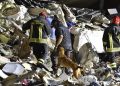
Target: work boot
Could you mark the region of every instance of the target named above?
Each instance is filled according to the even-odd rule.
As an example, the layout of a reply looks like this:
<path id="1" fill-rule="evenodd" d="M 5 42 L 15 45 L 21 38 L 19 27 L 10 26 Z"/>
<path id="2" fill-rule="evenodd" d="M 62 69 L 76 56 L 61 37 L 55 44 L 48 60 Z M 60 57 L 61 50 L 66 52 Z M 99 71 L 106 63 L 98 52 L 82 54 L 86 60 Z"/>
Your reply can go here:
<path id="1" fill-rule="evenodd" d="M 52 72 L 55 76 L 57 74 L 57 70 L 53 70 Z"/>
<path id="2" fill-rule="evenodd" d="M 52 69 L 52 74 L 57 74 L 57 67 L 53 66 L 51 67 Z"/>
<path id="3" fill-rule="evenodd" d="M 53 70 L 52 72 L 51 70 L 51 73 L 54 78 L 58 77 L 57 72 L 57 70 Z"/>
<path id="4" fill-rule="evenodd" d="M 50 72 L 54 75 L 57 75 L 57 70 L 59 69 L 55 66 L 50 67 L 52 68 L 52 72 Z"/>
<path id="5" fill-rule="evenodd" d="M 37 67 L 43 68 L 47 71 L 50 72 L 50 71 L 46 66 L 44 63 L 45 61 L 43 59 L 39 59 L 37 63 Z"/>
<path id="6" fill-rule="evenodd" d="M 44 60 L 42 59 L 38 59 L 38 63 L 44 64 Z"/>

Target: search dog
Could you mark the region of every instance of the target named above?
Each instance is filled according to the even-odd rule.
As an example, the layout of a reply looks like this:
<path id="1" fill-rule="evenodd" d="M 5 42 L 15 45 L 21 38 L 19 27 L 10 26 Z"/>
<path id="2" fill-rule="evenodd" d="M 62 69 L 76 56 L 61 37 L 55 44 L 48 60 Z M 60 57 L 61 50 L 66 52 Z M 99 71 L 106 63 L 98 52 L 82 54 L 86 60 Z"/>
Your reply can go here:
<path id="1" fill-rule="evenodd" d="M 84 74 L 81 73 L 84 73 L 83 69 L 84 68 L 80 66 L 76 63 L 75 63 L 69 58 L 65 55 L 65 51 L 63 47 L 59 47 L 58 51 L 59 49 L 58 54 L 58 68 L 61 67 L 72 68 L 73 72 L 73 75 L 71 76 L 73 76 L 77 79 Z"/>

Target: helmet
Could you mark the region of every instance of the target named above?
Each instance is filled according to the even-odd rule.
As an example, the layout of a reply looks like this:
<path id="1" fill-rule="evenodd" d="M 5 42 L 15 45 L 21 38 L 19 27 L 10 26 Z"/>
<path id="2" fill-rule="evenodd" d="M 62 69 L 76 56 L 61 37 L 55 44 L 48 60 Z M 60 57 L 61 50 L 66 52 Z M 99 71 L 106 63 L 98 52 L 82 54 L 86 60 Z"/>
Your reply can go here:
<path id="1" fill-rule="evenodd" d="M 114 18 L 113 16 L 112 23 L 115 24 L 120 24 L 120 17 L 119 16 L 115 16 Z"/>
<path id="2" fill-rule="evenodd" d="M 40 16 L 45 16 L 46 18 L 47 14 L 47 13 L 43 11 L 44 12 L 40 12 L 39 15 Z"/>

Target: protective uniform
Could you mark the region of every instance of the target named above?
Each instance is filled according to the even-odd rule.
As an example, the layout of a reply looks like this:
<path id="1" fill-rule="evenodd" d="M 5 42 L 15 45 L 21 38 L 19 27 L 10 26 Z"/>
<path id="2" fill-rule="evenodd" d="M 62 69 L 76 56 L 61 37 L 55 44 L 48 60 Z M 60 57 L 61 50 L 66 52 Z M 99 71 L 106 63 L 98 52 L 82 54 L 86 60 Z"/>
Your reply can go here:
<path id="1" fill-rule="evenodd" d="M 47 39 L 50 34 L 50 29 L 51 29 L 48 23 L 45 18 L 46 15 L 44 13 L 40 13 L 40 16 L 36 17 L 38 18 L 32 19 L 26 23 L 24 24 L 22 28 L 24 32 L 28 29 L 30 29 L 29 39 L 30 45 L 31 47 L 32 45 L 33 51 L 34 56 L 35 55 L 38 60 L 39 60 L 39 59 L 43 61 L 44 60 L 45 60 L 48 55 L 48 50 Z"/>
<path id="2" fill-rule="evenodd" d="M 36 43 L 46 43 L 48 35 L 47 37 L 47 35 L 45 31 L 44 25 L 43 22 L 42 22 L 38 20 L 33 20 L 31 24 L 30 33 L 30 39 L 29 40 L 31 44 L 31 42 Z"/>
<path id="3" fill-rule="evenodd" d="M 120 50 L 120 25 L 119 27 L 120 22 L 120 18 L 117 16 L 115 16 L 112 21 L 111 25 L 109 27 L 105 29 L 103 36 L 103 45 L 105 52 L 106 50 L 107 56 L 105 60 L 108 61 L 114 61 L 112 60 L 114 56 L 115 57 L 117 52 L 119 52 Z"/>

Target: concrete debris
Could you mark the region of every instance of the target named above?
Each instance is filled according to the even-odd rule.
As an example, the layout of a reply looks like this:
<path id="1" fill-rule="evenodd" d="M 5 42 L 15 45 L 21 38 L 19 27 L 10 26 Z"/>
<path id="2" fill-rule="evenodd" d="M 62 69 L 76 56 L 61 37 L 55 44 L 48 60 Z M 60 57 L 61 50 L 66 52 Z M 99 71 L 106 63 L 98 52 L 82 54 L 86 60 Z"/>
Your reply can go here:
<path id="1" fill-rule="evenodd" d="M 85 8 L 71 8 L 66 6 L 68 5 L 61 4 L 63 5 L 47 0 L 49 2 L 45 2 L 45 1 L 37 3 L 37 0 L 15 0 L 11 2 L 11 0 L 8 0 L 0 4 L 0 60 L 0 85 L 7 86 L 120 86 L 120 56 L 115 57 L 114 59 L 114 63 L 106 63 L 101 61 L 102 58 L 104 58 L 105 54 L 102 43 L 102 39 L 103 33 L 105 28 L 109 26 L 110 20 L 105 16 L 98 10 L 96 10 Z M 83 67 L 83 72 L 82 76 L 77 79 L 72 76 L 73 75 L 67 74 L 65 72 L 65 68 L 59 68 L 57 72 L 57 75 L 54 74 L 52 68 L 52 64 L 50 56 L 52 51 L 54 50 L 55 44 L 56 39 L 51 36 L 49 36 L 47 40 L 47 44 L 49 47 L 49 54 L 46 59 L 43 63 L 37 60 L 37 59 L 33 53 L 33 49 L 30 47 L 29 42 L 29 35 L 24 33 L 22 30 L 22 25 L 29 20 L 39 15 L 40 11 L 43 11 L 47 13 L 51 21 L 52 21 L 54 15 L 58 15 L 57 16 L 64 25 L 64 26 L 68 27 L 70 31 L 74 36 L 73 46 L 74 50 L 73 50 L 75 54 L 73 59 L 78 63 L 78 65 Z M 66 24 L 69 22 L 73 24 L 70 25 Z M 54 30 L 51 34 L 51 35 L 55 34 Z"/>
<path id="2" fill-rule="evenodd" d="M 10 48 L 11 46 L 8 45 L 3 43 L 0 43 L 0 53 L 5 56 L 11 56 L 13 53 Z"/>

